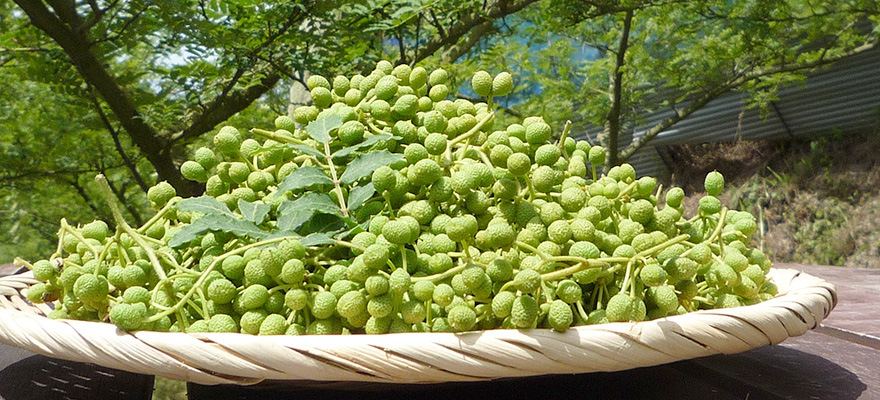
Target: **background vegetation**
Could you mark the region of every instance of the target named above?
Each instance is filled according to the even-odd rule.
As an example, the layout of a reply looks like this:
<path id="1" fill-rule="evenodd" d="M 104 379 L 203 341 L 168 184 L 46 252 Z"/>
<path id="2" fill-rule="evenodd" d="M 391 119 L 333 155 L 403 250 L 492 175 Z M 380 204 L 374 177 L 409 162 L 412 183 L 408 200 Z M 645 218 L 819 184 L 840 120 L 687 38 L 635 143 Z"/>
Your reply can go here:
<path id="1" fill-rule="evenodd" d="M 309 73 L 328 76 L 372 69 L 377 59 L 445 67 L 461 78 L 478 69 L 514 72 L 517 90 L 502 101 L 508 123 L 524 115 L 542 115 L 557 128 L 566 120 L 574 121 L 575 132 L 600 131 L 599 141 L 609 149 L 608 164 L 623 162 L 651 138 L 725 93 L 742 90 L 757 108 L 772 100 L 777 88 L 848 55 L 870 50 L 876 46 L 880 11 L 875 0 L 708 1 L 664 0 L 592 1 L 570 0 L 438 0 L 280 1 L 267 5 L 253 1 L 89 0 L 16 0 L 0 4 L 0 179 L 0 263 L 18 256 L 36 258 L 49 252 L 61 217 L 74 224 L 110 218 L 92 180 L 98 172 L 108 176 L 131 221 L 139 223 L 151 215 L 145 199 L 146 189 L 165 179 L 181 193 L 197 194 L 204 188 L 181 177 L 178 164 L 221 125 L 269 126 L 276 115 L 288 113 L 290 87 L 301 87 Z M 762 204 L 770 222 L 802 227 L 799 218 L 811 220 L 809 231 L 797 233 L 775 253 L 782 260 L 843 264 L 850 256 L 831 256 L 846 251 L 820 250 L 829 257 L 801 260 L 801 246 L 822 247 L 824 235 L 845 237 L 842 219 L 864 200 L 818 192 L 809 211 L 785 211 L 790 200 L 742 201 L 744 208 Z M 796 185 L 801 170 L 795 168 L 744 182 L 743 194 L 771 192 L 780 199 L 799 199 L 805 185 Z M 632 141 L 631 129 L 649 112 L 673 108 L 674 116 L 658 122 L 642 140 Z M 837 142 L 833 139 L 818 144 L 801 158 L 813 170 L 835 172 L 824 148 Z M 477 97 L 461 80 L 459 96 Z M 860 231 L 849 229 L 849 234 L 857 243 Z M 830 177 L 823 184 L 830 186 L 839 180 Z"/>

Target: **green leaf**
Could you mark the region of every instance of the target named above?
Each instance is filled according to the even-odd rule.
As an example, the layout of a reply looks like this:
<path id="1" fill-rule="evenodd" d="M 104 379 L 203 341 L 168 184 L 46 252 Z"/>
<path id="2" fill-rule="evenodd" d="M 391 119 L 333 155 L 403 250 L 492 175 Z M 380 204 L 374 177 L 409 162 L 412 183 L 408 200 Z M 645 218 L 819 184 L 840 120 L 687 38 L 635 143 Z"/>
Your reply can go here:
<path id="1" fill-rule="evenodd" d="M 343 148 L 339 150 L 332 154 L 332 158 L 343 158 L 353 153 L 354 152 L 364 148 L 367 148 L 381 141 L 390 140 L 398 140 L 402 138 L 398 136 L 394 136 L 387 134 L 378 134 L 369 137 L 361 143 L 351 146 Z"/>
<path id="2" fill-rule="evenodd" d="M 310 192 L 297 199 L 284 202 L 279 206 L 278 213 L 279 214 L 277 227 L 282 230 L 297 230 L 317 213 L 328 214 L 342 216 L 342 213 L 338 206 L 331 198 L 328 194 Z"/>
<path id="3" fill-rule="evenodd" d="M 396 161 L 403 159 L 403 155 L 390 153 L 386 150 L 381 150 L 368 153 L 360 156 L 350 163 L 340 178 L 340 181 L 345 184 L 350 184 L 360 179 L 371 175 L 374 170 L 381 166 L 386 166 Z"/>
<path id="4" fill-rule="evenodd" d="M 286 176 L 282 182 L 278 185 L 277 192 L 282 193 L 289 191 L 298 191 L 304 189 L 309 189 L 324 185 L 332 185 L 333 181 L 327 176 L 321 168 L 312 166 L 304 166 L 296 169 Z"/>
<path id="5" fill-rule="evenodd" d="M 290 230 L 274 230 L 264 239 L 271 239 L 283 237 L 294 237 L 298 238 L 302 237 L 297 232 Z"/>
<path id="6" fill-rule="evenodd" d="M 273 151 L 277 151 L 280 150 L 282 151 L 288 148 L 288 145 L 284 144 L 278 144 L 266 147 L 262 147 L 250 153 L 250 156 L 254 156 L 266 153 Z"/>
<path id="7" fill-rule="evenodd" d="M 369 226 L 369 221 L 365 221 L 364 223 L 358 224 L 345 231 L 341 232 L 335 236 L 338 239 L 345 239 L 348 237 L 353 236 L 359 233 L 363 232 L 367 230 Z"/>
<path id="8" fill-rule="evenodd" d="M 307 133 L 315 140 L 323 144 L 329 143 L 330 139 L 329 132 L 339 127 L 343 124 L 343 120 L 339 115 L 332 114 L 312 122 L 307 125 L 306 128 Z"/>
<path id="9" fill-rule="evenodd" d="M 256 239 L 261 239 L 268 236 L 268 232 L 262 230 L 251 222 L 236 218 L 230 215 L 220 214 L 208 214 L 181 229 L 169 242 L 169 246 L 175 248 L 188 243 L 196 239 L 201 235 L 209 231 L 221 231 L 231 233 L 239 237 L 248 237 Z"/>
<path id="10" fill-rule="evenodd" d="M 371 198 L 375 192 L 375 189 L 372 182 L 371 182 L 363 186 L 357 186 L 351 189 L 348 200 L 348 205 L 349 209 L 353 211 L 360 207 L 363 203 Z"/>
<path id="11" fill-rule="evenodd" d="M 279 215 L 277 219 L 277 227 L 285 231 L 294 231 L 302 226 L 314 213 L 307 213 L 291 212 L 291 213 Z"/>
<path id="12" fill-rule="evenodd" d="M 238 207 L 240 212 L 245 219 L 257 225 L 263 224 L 271 209 L 271 205 L 260 203 L 253 203 L 240 199 L 238 201 Z"/>
<path id="13" fill-rule="evenodd" d="M 283 214 L 295 210 L 295 211 L 310 210 L 327 214 L 342 215 L 342 213 L 338 206 L 333 200 L 329 194 L 323 193 L 318 193 L 310 192 L 296 199 L 286 201 L 279 206 L 279 213 Z"/>
<path id="14" fill-rule="evenodd" d="M 308 145 L 302 145 L 299 144 L 295 145 L 288 145 L 291 147 L 300 151 L 305 154 L 310 155 L 322 160 L 325 159 L 325 155 L 321 152 Z"/>
<path id="15" fill-rule="evenodd" d="M 335 243 L 334 239 L 327 235 L 322 233 L 314 233 L 304 237 L 299 240 L 303 246 L 315 246 Z"/>
<path id="16" fill-rule="evenodd" d="M 177 208 L 181 211 L 187 211 L 198 212 L 210 215 L 223 215 L 232 216 L 234 215 L 225 204 L 212 197 L 206 195 L 199 197 L 185 199 L 179 202 Z"/>
<path id="17" fill-rule="evenodd" d="M 340 232 L 346 228 L 346 225 L 343 219 L 336 215 L 317 213 L 311 217 L 299 228 L 298 232 L 303 235 L 306 235 L 314 233 L 321 233 L 334 234 Z"/>

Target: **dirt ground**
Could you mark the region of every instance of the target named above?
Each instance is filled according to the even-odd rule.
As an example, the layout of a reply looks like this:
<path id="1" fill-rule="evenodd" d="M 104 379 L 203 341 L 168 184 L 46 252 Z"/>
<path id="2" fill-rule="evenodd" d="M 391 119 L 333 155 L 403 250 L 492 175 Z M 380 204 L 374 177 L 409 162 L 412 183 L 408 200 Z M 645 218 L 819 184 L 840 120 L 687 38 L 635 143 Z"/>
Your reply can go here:
<path id="1" fill-rule="evenodd" d="M 684 188 L 689 197 L 685 203 L 688 216 L 695 212 L 699 198 L 704 195 L 703 182 L 706 173 L 716 169 L 726 177 L 727 187 L 720 199 L 729 207 L 749 211 L 758 217 L 761 228 L 755 236 L 756 243 L 776 261 L 870 268 L 880 268 L 880 132 L 857 135 L 834 135 L 807 141 L 752 141 L 676 146 L 670 149 L 678 169 L 673 171 L 670 184 Z"/>

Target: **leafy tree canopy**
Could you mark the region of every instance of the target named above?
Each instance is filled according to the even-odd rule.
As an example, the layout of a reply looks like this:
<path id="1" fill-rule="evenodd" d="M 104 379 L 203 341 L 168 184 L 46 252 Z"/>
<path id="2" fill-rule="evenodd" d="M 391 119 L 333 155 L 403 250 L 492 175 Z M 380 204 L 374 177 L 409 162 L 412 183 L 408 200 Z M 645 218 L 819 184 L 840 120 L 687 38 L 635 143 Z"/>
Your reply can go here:
<path id="1" fill-rule="evenodd" d="M 249 1 L 91 0 L 16 0 L 0 4 L 0 93 L 6 101 L 0 104 L 0 255 L 0 260 L 45 253 L 61 217 L 80 224 L 97 217 L 109 221 L 106 206 L 97 200 L 94 174 L 105 173 L 132 221 L 150 218 L 144 192 L 157 181 L 168 180 L 182 194 L 199 194 L 204 188 L 182 178 L 178 165 L 220 125 L 261 126 L 287 111 L 287 88 L 303 85 L 309 73 L 330 77 L 366 69 L 380 59 L 447 67 L 459 78 L 479 69 L 513 72 L 517 79 L 515 92 L 502 101 L 510 121 L 522 115 L 541 114 L 559 130 L 565 120 L 574 120 L 576 132 L 590 125 L 601 131 L 600 142 L 609 149 L 608 164 L 621 163 L 656 135 L 731 90 L 748 92 L 757 106 L 772 100 L 777 88 L 842 57 L 874 48 L 878 37 L 878 4 L 869 0 L 827 1 L 667 1 L 493 0 L 482 2 L 455 0 L 362 0 L 351 2 L 286 1 L 267 4 Z M 672 116 L 655 124 L 637 141 L 629 134 L 647 112 L 674 109 Z M 462 96 L 477 97 L 463 80 L 456 83 Z"/>

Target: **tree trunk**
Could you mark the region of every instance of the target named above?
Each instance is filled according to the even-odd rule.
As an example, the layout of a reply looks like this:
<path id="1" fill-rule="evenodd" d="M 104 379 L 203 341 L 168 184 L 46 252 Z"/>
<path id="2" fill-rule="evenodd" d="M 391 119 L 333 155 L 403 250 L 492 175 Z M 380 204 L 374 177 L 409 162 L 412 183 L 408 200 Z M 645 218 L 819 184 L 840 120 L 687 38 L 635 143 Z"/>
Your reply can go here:
<path id="1" fill-rule="evenodd" d="M 35 27 L 44 32 L 62 48 L 85 81 L 92 85 L 108 105 L 120 123 L 157 172 L 160 180 L 166 180 L 183 196 L 191 195 L 199 192 L 199 186 L 183 178 L 171 155 L 171 147 L 167 141 L 162 139 L 152 127 L 147 124 L 134 105 L 116 81 L 105 68 L 103 64 L 91 50 L 86 34 L 75 28 L 79 23 L 78 19 L 63 21 L 47 9 L 43 3 L 25 0 L 14 0 L 28 16 Z"/>
<path id="2" fill-rule="evenodd" d="M 623 68 L 625 64 L 625 55 L 627 50 L 633 15 L 634 11 L 628 10 L 624 17 L 624 24 L 616 54 L 616 62 L 611 84 L 611 107 L 605 119 L 604 131 L 600 141 L 607 151 L 606 168 L 610 166 L 618 165 L 621 161 L 618 150 L 622 115 L 621 111 L 622 105 Z"/>

